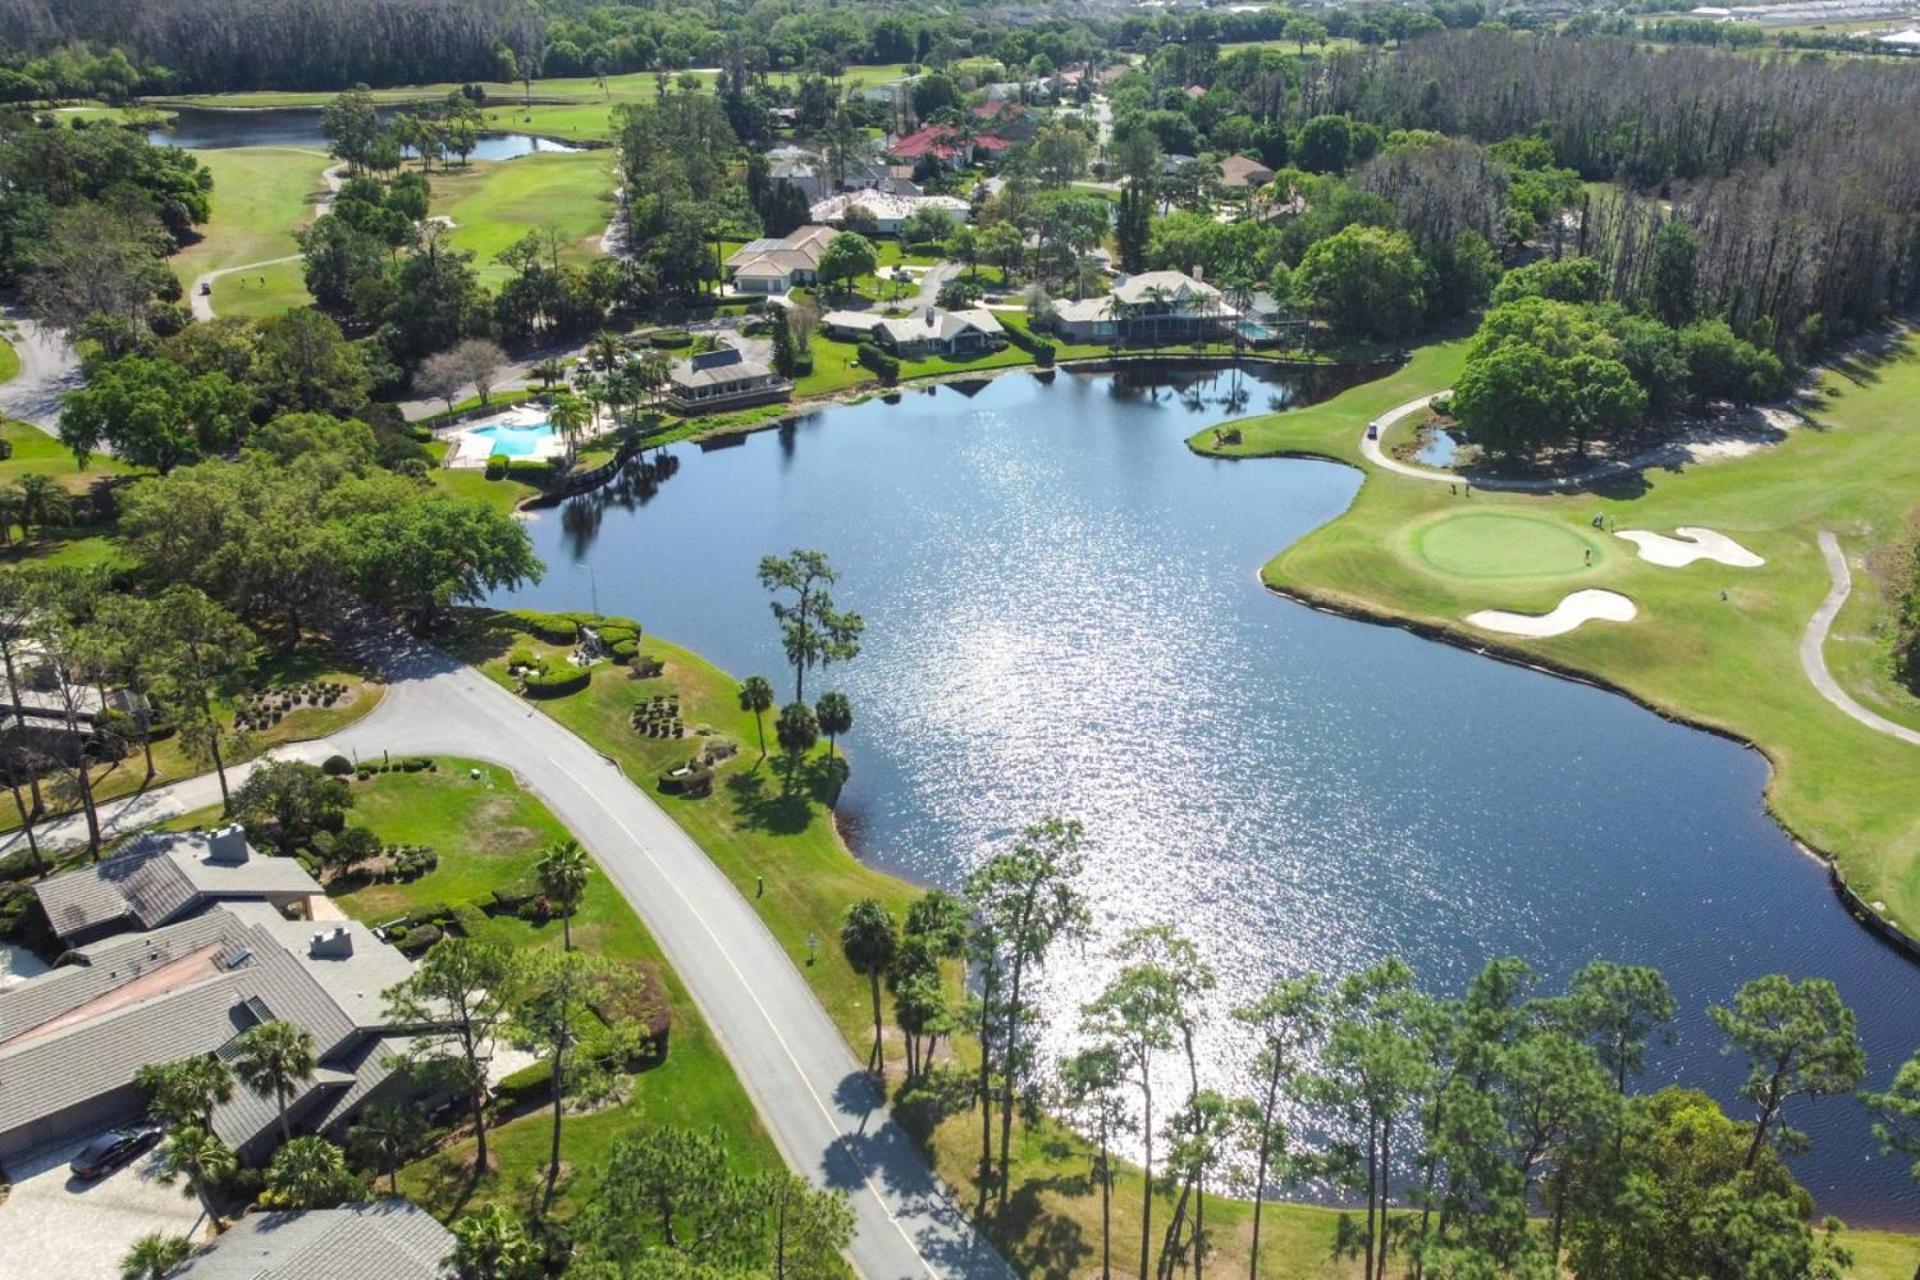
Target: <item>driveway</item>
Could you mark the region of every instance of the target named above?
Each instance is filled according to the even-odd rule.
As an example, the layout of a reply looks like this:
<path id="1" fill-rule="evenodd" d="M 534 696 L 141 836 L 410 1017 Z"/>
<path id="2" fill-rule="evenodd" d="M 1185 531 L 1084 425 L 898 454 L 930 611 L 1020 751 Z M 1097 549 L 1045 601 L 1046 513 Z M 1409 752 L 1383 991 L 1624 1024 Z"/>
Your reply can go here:
<path id="1" fill-rule="evenodd" d="M 149 1233 L 196 1235 L 202 1216 L 197 1200 L 184 1194 L 180 1186 L 162 1185 L 157 1176 L 158 1151 L 153 1151 L 107 1177 L 88 1184 L 71 1179 L 66 1166 L 85 1140 L 31 1154 L 7 1167 L 15 1182 L 0 1209 L 1 1271 L 10 1276 L 31 1277 L 35 1280 L 109 1280 L 118 1275 L 121 1257 L 136 1240 Z"/>

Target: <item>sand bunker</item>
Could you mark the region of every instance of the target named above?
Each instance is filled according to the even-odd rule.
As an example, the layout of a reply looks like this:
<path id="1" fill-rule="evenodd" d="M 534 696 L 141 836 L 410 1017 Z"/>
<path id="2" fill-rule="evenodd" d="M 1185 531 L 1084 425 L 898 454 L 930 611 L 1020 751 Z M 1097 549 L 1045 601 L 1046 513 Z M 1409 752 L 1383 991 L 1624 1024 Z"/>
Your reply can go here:
<path id="1" fill-rule="evenodd" d="M 1535 615 L 1496 610 L 1483 610 L 1467 615 L 1466 622 L 1485 630 L 1536 638 L 1552 637 L 1570 632 L 1589 620 L 1631 621 L 1638 611 L 1631 599 L 1616 592 L 1598 589 L 1584 589 L 1569 594 L 1549 614 Z"/>
<path id="2" fill-rule="evenodd" d="M 1616 531 L 1616 536 L 1634 543 L 1642 559 L 1666 567 L 1683 567 L 1699 559 L 1707 559 L 1735 567 L 1751 568 L 1763 565 L 1766 561 L 1727 536 L 1706 528 L 1681 526 L 1676 529 L 1677 538 L 1644 530 Z"/>

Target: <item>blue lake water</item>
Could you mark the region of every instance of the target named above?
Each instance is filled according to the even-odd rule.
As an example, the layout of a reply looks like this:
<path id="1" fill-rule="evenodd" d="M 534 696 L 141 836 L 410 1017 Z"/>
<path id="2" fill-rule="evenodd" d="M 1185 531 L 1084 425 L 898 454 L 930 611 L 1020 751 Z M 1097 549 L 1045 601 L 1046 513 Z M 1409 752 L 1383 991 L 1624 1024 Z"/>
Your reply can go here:
<path id="1" fill-rule="evenodd" d="M 1195 430 L 1278 402 L 1290 392 L 1217 375 L 1184 389 L 1142 388 L 1113 377 L 1011 375 L 983 386 L 909 391 L 898 402 L 834 408 L 720 451 L 680 446 L 682 467 L 655 491 L 603 493 L 539 515 L 530 527 L 549 576 L 498 603 L 626 612 L 738 674 L 766 673 L 786 697 L 791 687 L 755 568 L 762 554 L 803 546 L 828 551 L 841 574 L 835 597 L 867 619 L 864 653 L 808 683 L 849 693 L 857 716 L 842 824 L 864 858 L 918 880 L 951 886 L 1022 823 L 1055 810 L 1084 819 L 1091 838 L 1087 883 L 1108 941 L 1135 924 L 1172 921 L 1196 939 L 1221 976 L 1203 1051 L 1215 1083 L 1242 1086 L 1249 1053 L 1225 1013 L 1277 974 L 1309 968 L 1340 974 L 1397 952 L 1436 990 L 1455 991 L 1492 956 L 1521 955 L 1554 985 L 1595 955 L 1660 966 L 1682 1003 L 1675 1044 L 1655 1051 L 1644 1088 L 1682 1077 L 1734 1104 L 1740 1067 L 1724 1057 L 1704 1008 L 1764 971 L 1830 976 L 1859 1013 L 1877 1087 L 1920 1041 L 1920 971 L 1854 926 L 1763 807 L 1764 761 L 1729 741 L 1669 723 L 1621 698 L 1388 629 L 1325 615 L 1268 594 L 1255 575 L 1271 554 L 1343 510 L 1360 484 L 1357 471 L 1314 461 L 1200 459 L 1182 443 Z M 1859 1224 L 1920 1226 L 1920 1195 L 1901 1161 L 1877 1156 L 1860 1107 L 1846 1100 L 1790 1108 L 1816 1146 L 1792 1165 L 1825 1210 Z M 1078 1006 L 1107 976 L 1101 944 L 1061 951 L 1045 978 L 1053 1048 L 1069 1045 Z"/>
<path id="2" fill-rule="evenodd" d="M 261 146 L 300 147 L 325 150 L 329 147 L 321 128 L 318 109 L 279 109 L 245 110 L 180 107 L 169 109 L 174 117 L 169 127 L 153 130 L 148 137 L 153 143 L 191 149 L 212 150 Z M 482 135 L 470 157 L 479 160 L 501 160 L 544 151 L 574 151 L 580 148 L 521 133 L 503 132 Z M 490 128 L 500 122 L 511 125 L 512 112 L 502 107 L 487 124 Z"/>

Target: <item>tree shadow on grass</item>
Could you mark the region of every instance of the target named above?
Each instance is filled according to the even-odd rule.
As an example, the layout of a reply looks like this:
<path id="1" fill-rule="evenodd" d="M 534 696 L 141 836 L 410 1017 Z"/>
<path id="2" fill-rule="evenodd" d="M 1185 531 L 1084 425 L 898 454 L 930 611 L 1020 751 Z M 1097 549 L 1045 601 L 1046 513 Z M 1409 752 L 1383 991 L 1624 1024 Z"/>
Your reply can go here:
<path id="1" fill-rule="evenodd" d="M 748 772 L 736 772 L 727 777 L 726 786 L 736 812 L 748 828 L 774 835 L 795 835 L 805 830 L 813 819 L 813 805 L 806 793 L 781 786 L 779 778 L 769 772 L 756 769 Z"/>
<path id="2" fill-rule="evenodd" d="M 462 1143 L 434 1154 L 428 1159 L 421 1195 L 423 1204 L 444 1222 L 463 1212 L 478 1191 L 493 1180 L 480 1172 L 473 1163 L 470 1143 Z"/>
<path id="3" fill-rule="evenodd" d="M 1024 1180 L 1012 1191 L 1006 1208 L 993 1214 L 989 1227 L 990 1235 L 999 1243 L 1018 1273 L 1043 1280 L 1071 1280 L 1081 1266 L 1096 1254 L 1095 1242 L 1089 1242 L 1080 1224 L 1067 1216 L 1048 1211 L 1041 1197 L 1049 1192 L 1068 1198 L 1086 1192 L 1084 1179 L 1054 1178 Z"/>
<path id="4" fill-rule="evenodd" d="M 521 633 L 504 614 L 495 610 L 469 609 L 456 611 L 451 627 L 438 640 L 441 646 L 458 656 L 462 661 L 476 666 L 505 657 L 517 643 L 522 643 Z"/>

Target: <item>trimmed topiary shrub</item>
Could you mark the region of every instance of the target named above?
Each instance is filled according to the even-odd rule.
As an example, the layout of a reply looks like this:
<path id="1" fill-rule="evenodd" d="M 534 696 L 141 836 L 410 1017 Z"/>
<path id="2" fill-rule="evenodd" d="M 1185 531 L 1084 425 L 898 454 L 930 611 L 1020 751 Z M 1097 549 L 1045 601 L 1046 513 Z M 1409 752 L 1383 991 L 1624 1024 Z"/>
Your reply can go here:
<path id="1" fill-rule="evenodd" d="M 535 698 L 549 698 L 569 695 L 587 687 L 591 676 L 591 667 L 567 666 L 560 669 L 527 675 L 523 681 L 527 696 Z"/>
<path id="2" fill-rule="evenodd" d="M 508 615 L 540 640 L 556 644 L 572 644 L 578 637 L 578 624 L 573 616 L 528 610 L 516 610 Z"/>
<path id="3" fill-rule="evenodd" d="M 684 330 L 676 329 L 663 329 L 649 335 L 648 342 L 656 348 L 669 349 L 682 348 L 690 345 L 693 339 L 691 334 Z"/>
<path id="4" fill-rule="evenodd" d="M 858 363 L 876 373 L 884 383 L 892 383 L 898 380 L 900 361 L 871 342 L 861 342 L 857 349 Z"/>
<path id="5" fill-rule="evenodd" d="M 348 758 L 342 755 L 335 754 L 328 757 L 321 766 L 323 772 L 330 776 L 337 777 L 343 777 L 348 774 L 354 772 L 354 766 Z"/>
<path id="6" fill-rule="evenodd" d="M 489 456 L 486 465 L 484 475 L 487 480 L 498 480 L 503 478 L 507 475 L 512 460 L 508 455 L 501 453 L 494 453 Z"/>

